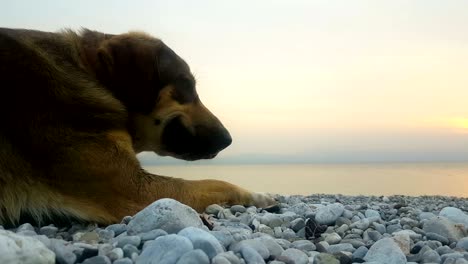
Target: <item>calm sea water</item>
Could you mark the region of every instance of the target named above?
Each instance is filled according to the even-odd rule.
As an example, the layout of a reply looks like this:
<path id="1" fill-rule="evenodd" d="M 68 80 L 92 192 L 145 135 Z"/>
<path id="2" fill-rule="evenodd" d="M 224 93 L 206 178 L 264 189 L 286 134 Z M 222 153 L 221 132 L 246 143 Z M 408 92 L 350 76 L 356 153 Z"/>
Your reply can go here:
<path id="1" fill-rule="evenodd" d="M 443 195 L 463 197 L 468 197 L 468 163 L 399 163 L 397 164 L 343 164 L 267 165 L 194 165 L 172 166 L 158 166 L 144 167 L 150 172 L 161 175 L 179 177 L 189 179 L 216 179 L 228 181 L 254 191 L 287 194 L 300 194 L 304 195 L 317 193 L 359 195 L 388 195 L 399 194 L 416 196 L 417 195 Z"/>

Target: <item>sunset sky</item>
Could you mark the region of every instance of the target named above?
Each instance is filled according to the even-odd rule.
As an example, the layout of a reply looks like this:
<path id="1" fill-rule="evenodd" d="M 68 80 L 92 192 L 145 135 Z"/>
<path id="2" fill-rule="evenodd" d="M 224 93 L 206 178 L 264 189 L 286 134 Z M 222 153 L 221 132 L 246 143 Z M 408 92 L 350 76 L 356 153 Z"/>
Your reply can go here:
<path id="1" fill-rule="evenodd" d="M 0 10 L 0 26 L 28 28 L 53 31 L 66 27 L 77 29 L 81 26 L 109 33 L 120 33 L 132 30 L 142 30 L 160 38 L 188 62 L 198 81 L 198 91 L 202 100 L 224 123 L 234 138 L 233 145 L 220 155 L 219 161 L 246 160 L 264 162 L 283 160 L 290 162 L 444 161 L 468 161 L 468 0 L 439 1 L 425 0 L 360 1 L 334 0 L 312 1 L 243 0 L 229 1 L 218 0 L 202 1 L 159 0 L 137 1 L 4 1 Z"/>

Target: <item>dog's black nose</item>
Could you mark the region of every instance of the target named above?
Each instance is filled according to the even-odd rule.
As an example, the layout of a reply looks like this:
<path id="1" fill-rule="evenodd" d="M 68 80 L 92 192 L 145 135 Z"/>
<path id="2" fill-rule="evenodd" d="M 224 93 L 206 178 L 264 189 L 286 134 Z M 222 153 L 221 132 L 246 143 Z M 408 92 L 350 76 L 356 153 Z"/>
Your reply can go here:
<path id="1" fill-rule="evenodd" d="M 213 145 L 218 147 L 216 148 L 220 149 L 218 151 L 222 150 L 229 146 L 232 142 L 232 138 L 228 131 L 221 131 L 221 132 L 215 135 L 213 139 Z"/>

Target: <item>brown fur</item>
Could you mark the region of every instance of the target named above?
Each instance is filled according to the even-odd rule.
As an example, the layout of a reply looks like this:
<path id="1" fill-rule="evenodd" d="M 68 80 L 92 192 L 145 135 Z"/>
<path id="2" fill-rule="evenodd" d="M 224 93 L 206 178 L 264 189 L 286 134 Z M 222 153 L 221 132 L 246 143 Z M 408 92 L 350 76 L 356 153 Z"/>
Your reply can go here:
<path id="1" fill-rule="evenodd" d="M 106 224 L 117 222 L 125 215 L 132 215 L 157 199 L 169 197 L 176 199 L 200 211 L 208 205 L 215 203 L 268 205 L 273 202 L 269 197 L 255 194 L 226 182 L 212 180 L 192 181 L 149 174 L 142 169 L 135 154 L 142 151 L 153 151 L 161 155 L 168 155 L 189 160 L 214 157 L 218 151 L 230 144 L 230 136 L 217 118 L 200 102 L 195 90 L 195 81 L 186 63 L 166 46 L 163 42 L 144 33 L 130 33 L 119 35 L 110 35 L 87 30 L 77 33 L 70 31 L 52 33 L 28 30 L 0 29 L 0 223 L 17 223 L 25 213 L 40 222 L 58 216 L 64 216 Z M 202 141 L 191 146 L 189 151 L 178 153 L 169 148 L 170 144 L 178 144 L 177 138 L 165 141 L 169 125 L 177 118 L 187 136 Z M 218 135 L 217 141 L 212 140 L 214 134 Z"/>

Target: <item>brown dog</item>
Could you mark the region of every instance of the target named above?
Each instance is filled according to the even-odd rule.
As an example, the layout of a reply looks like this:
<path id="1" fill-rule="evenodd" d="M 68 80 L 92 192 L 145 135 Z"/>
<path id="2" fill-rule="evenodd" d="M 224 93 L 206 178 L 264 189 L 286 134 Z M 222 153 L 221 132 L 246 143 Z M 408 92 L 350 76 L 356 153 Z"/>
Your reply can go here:
<path id="1" fill-rule="evenodd" d="M 252 204 L 261 207 L 274 203 L 269 197 L 252 193 L 229 183 L 212 180 L 192 181 L 149 174 L 142 169 L 135 154 L 142 151 L 153 151 L 162 156 L 167 155 L 186 160 L 210 159 L 231 143 L 231 137 L 218 119 L 201 103 L 195 89 L 195 81 L 187 64 L 161 41 L 142 33 L 112 35 L 86 30 L 79 33 L 68 31 L 53 33 L 28 30 L 0 29 L 0 223 L 16 223 L 26 214 L 41 223 L 57 216 L 64 216 L 106 224 L 116 222 L 126 215 L 132 215 L 157 199 L 168 197 L 176 199 L 200 211 L 210 204 Z"/>

